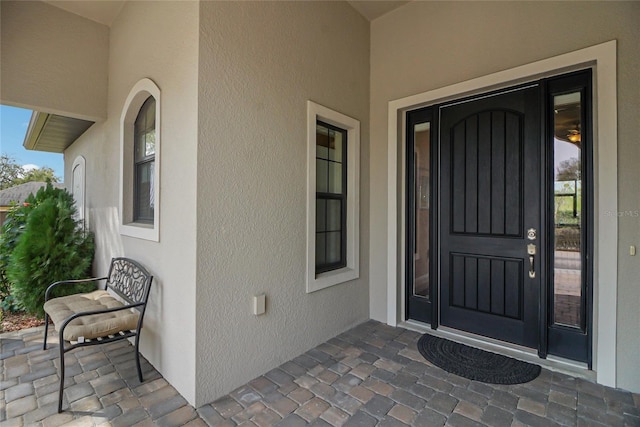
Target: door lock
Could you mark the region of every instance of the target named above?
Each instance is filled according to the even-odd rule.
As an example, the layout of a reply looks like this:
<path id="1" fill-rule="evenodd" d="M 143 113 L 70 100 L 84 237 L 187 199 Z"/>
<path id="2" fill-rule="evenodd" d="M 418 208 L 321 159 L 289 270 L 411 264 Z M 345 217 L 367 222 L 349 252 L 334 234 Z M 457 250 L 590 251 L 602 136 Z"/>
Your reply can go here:
<path id="1" fill-rule="evenodd" d="M 535 244 L 532 243 L 527 245 L 527 252 L 529 259 L 530 266 L 529 271 L 529 277 L 531 278 L 535 278 L 535 257 L 537 250 L 537 248 Z"/>

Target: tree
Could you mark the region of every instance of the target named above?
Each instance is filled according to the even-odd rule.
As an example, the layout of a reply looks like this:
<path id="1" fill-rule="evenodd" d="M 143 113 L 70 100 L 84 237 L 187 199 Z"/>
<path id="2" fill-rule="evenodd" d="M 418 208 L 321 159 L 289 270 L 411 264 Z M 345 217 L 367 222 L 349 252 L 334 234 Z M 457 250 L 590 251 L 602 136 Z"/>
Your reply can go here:
<path id="1" fill-rule="evenodd" d="M 2 190 L 21 184 L 34 181 L 41 182 L 45 182 L 49 181 L 54 183 L 59 181 L 59 180 L 52 168 L 46 167 L 26 171 L 23 167 L 16 163 L 16 160 L 8 155 L 4 153 L 0 155 L 0 190 Z"/>
<path id="2" fill-rule="evenodd" d="M 10 187 L 14 186 L 14 181 L 19 178 L 24 172 L 22 167 L 16 163 L 15 159 L 12 158 L 6 154 L 0 154 L 0 191 Z"/>
<path id="3" fill-rule="evenodd" d="M 55 174 L 54 170 L 48 167 L 43 167 L 38 169 L 32 169 L 24 173 L 22 177 L 18 178 L 14 181 L 13 185 L 17 185 L 22 184 L 28 182 L 50 182 L 54 183 L 59 181 L 58 177 Z"/>
<path id="4" fill-rule="evenodd" d="M 581 166 L 581 162 L 579 158 L 573 157 L 568 159 L 561 162 L 557 168 L 556 181 L 567 181 L 571 180 L 580 179 Z"/>

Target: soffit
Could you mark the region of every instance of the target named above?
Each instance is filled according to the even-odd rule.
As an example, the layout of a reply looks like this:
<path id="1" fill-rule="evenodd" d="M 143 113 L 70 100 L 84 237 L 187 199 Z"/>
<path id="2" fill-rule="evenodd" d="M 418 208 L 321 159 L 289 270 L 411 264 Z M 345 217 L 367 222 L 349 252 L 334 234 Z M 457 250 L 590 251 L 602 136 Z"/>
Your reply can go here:
<path id="1" fill-rule="evenodd" d="M 23 145 L 27 149 L 31 150 L 61 153 L 86 131 L 95 122 L 57 115 L 33 111 Z"/>

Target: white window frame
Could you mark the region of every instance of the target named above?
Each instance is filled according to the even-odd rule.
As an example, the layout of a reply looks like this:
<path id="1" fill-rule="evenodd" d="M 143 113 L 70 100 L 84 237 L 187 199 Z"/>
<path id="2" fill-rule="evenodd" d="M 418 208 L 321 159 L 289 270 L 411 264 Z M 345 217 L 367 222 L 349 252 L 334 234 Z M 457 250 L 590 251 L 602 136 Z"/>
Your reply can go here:
<path id="1" fill-rule="evenodd" d="M 158 242 L 160 235 L 160 187 L 161 125 L 161 99 L 159 87 L 151 79 L 145 78 L 136 83 L 129 93 L 123 108 L 120 121 L 120 162 L 119 225 L 121 235 Z M 155 133 L 156 137 L 154 175 L 154 219 L 153 224 L 134 222 L 133 216 L 134 170 L 134 124 L 140 109 L 149 96 L 154 97 L 156 104 L 156 124 Z"/>
<path id="2" fill-rule="evenodd" d="M 313 102 L 307 101 L 307 232 L 306 289 L 307 293 L 313 292 L 359 278 L 359 190 L 360 180 L 359 173 L 360 151 L 360 121 Z M 316 232 L 316 125 L 318 120 L 331 124 L 347 131 L 347 204 L 346 233 L 347 240 L 346 249 L 346 267 L 322 273 L 316 274 L 315 250 L 316 246 L 315 236 Z"/>

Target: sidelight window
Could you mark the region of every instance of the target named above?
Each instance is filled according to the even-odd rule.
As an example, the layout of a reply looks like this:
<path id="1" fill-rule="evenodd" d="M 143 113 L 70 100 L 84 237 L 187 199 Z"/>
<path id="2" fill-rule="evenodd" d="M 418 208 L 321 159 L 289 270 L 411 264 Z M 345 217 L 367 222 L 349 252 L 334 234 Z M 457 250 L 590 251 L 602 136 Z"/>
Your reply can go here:
<path id="1" fill-rule="evenodd" d="M 584 201 L 583 168 L 583 135 L 582 110 L 583 98 L 580 91 L 553 95 L 554 138 L 553 151 L 554 155 L 553 208 L 554 241 L 553 274 L 554 289 L 553 324 L 579 328 L 584 324 L 583 295 L 583 242 L 584 224 L 583 205 Z"/>

